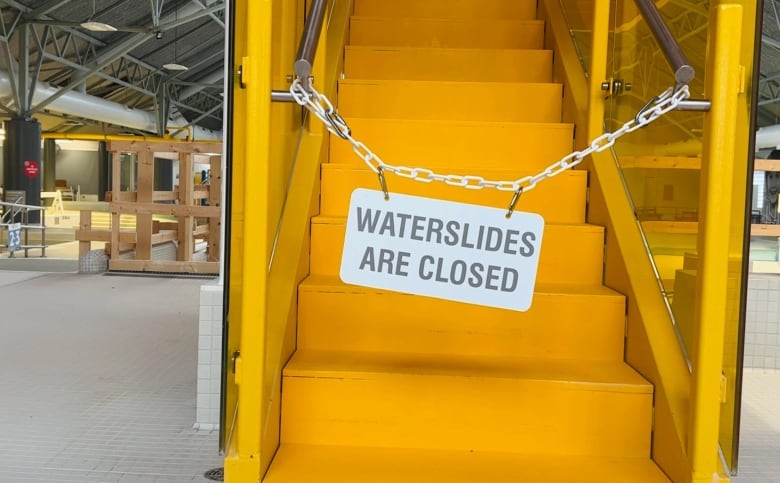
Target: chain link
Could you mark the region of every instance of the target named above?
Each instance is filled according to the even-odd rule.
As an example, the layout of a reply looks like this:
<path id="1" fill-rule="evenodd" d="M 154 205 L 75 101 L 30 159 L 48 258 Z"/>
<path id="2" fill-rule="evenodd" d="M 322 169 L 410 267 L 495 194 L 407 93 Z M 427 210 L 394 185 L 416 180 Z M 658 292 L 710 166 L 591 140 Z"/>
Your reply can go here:
<path id="1" fill-rule="evenodd" d="M 604 133 L 592 140 L 589 146 L 581 151 L 575 151 L 563 157 L 535 175 L 507 181 L 490 180 L 474 175 L 439 174 L 427 168 L 417 167 L 396 166 L 387 164 L 366 145 L 352 137 L 351 130 L 326 96 L 318 92 L 310 85 L 305 87 L 300 79 L 296 79 L 290 89 L 291 94 L 298 104 L 305 107 L 324 123 L 328 131 L 350 143 L 354 151 L 372 171 L 380 175 L 380 179 L 384 181 L 384 172 L 389 172 L 402 177 L 425 183 L 436 181 L 473 190 L 493 188 L 499 191 L 516 192 L 514 199 L 536 187 L 539 182 L 553 177 L 581 163 L 588 155 L 610 149 L 620 137 L 633 132 L 653 122 L 675 108 L 691 94 L 687 85 L 671 87 L 649 101 L 636 115 L 633 119 L 625 123 L 617 131 Z M 382 182 L 386 197 L 386 185 Z"/>

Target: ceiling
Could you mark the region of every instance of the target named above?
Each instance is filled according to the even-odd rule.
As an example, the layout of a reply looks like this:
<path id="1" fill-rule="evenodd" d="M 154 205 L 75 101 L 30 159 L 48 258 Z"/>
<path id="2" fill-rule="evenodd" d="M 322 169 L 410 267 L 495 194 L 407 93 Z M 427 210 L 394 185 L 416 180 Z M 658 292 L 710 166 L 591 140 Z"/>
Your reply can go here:
<path id="1" fill-rule="evenodd" d="M 222 130 L 225 27 L 225 0 L 0 0 L 2 27 L 0 34 L 0 69 L 7 74 L 5 85 L 0 71 L 0 114 L 6 117 L 33 116 L 41 122 L 44 132 L 88 132 L 158 134 L 197 127 L 215 131 Z M 148 127 L 124 121 L 122 109 L 118 109 L 101 119 L 93 120 L 88 105 L 86 110 L 62 108 L 60 104 L 72 97 L 82 100 L 102 99 L 101 106 L 113 111 L 113 106 L 133 108 L 133 114 L 146 116 L 153 121 Z M 99 22 L 113 26 L 117 31 L 94 31 L 80 25 L 86 21 Z M 30 94 L 36 86 L 48 89 L 44 98 Z M 166 64 L 186 65 L 187 70 L 171 70 Z M 27 65 L 26 81 L 22 76 Z"/>

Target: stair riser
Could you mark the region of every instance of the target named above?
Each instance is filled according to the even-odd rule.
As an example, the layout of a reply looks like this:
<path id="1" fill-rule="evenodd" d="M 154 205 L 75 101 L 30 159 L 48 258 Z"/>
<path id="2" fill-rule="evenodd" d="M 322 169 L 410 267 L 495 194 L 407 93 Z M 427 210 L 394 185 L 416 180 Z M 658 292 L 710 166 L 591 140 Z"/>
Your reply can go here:
<path id="1" fill-rule="evenodd" d="M 529 311 L 523 313 L 387 292 L 351 291 L 347 288 L 342 292 L 300 288 L 299 296 L 298 349 L 457 354 L 480 355 L 511 358 L 590 359 L 622 360 L 625 306 L 622 296 L 597 296 L 537 293 Z"/>
<path id="2" fill-rule="evenodd" d="M 587 176 L 585 171 L 573 170 L 539 184 L 535 189 L 523 194 L 516 208 L 519 211 L 538 213 L 542 215 L 547 223 L 583 223 L 585 218 L 585 199 Z M 321 215 L 346 216 L 352 192 L 358 188 L 379 189 L 377 175 L 370 170 L 344 166 L 324 165 L 322 171 Z M 388 174 L 387 181 L 392 188 L 392 192 L 502 208 L 507 208 L 512 194 L 493 189 L 471 190 L 447 185 L 443 183 L 423 183 Z M 525 173 L 502 171 L 480 172 L 485 179 L 504 180 L 511 180 L 521 178 Z M 467 174 L 461 170 L 447 170 L 451 174 Z"/>
<path id="3" fill-rule="evenodd" d="M 513 122 L 547 122 L 556 123 L 561 121 L 561 111 L 562 89 L 560 84 L 457 83 L 342 81 L 339 87 L 339 111 L 344 117 L 432 120 L 500 121 Z"/>
<path id="4" fill-rule="evenodd" d="M 571 152 L 573 145 L 573 127 L 568 124 L 511 124 L 491 123 L 407 121 L 351 118 L 347 120 L 352 130 L 352 135 L 365 144 L 388 164 L 415 167 L 438 168 L 442 170 L 463 169 L 468 168 L 477 174 L 479 169 L 505 170 L 510 167 L 524 172 L 544 169 Z M 334 138 L 330 144 L 330 162 L 365 167 L 364 162 L 353 151 L 350 143 Z"/>
<path id="5" fill-rule="evenodd" d="M 603 228 L 584 225 L 547 225 L 544 232 L 536 283 L 565 283 L 600 284 L 602 280 Z M 338 276 L 345 233 L 344 223 L 336 224 L 312 223 L 311 274 Z"/>
<path id="6" fill-rule="evenodd" d="M 536 0 L 437 0 L 433 1 L 407 0 L 395 0 L 391 2 L 386 0 L 356 0 L 354 15 L 366 17 L 391 17 L 453 19 L 515 19 L 530 20 L 536 18 Z"/>
<path id="7" fill-rule="evenodd" d="M 646 393 L 628 393 L 600 390 L 590 390 L 569 384 L 492 378 L 473 378 L 438 376 L 381 375 L 366 373 L 343 378 L 323 377 L 285 377 L 282 416 L 282 443 L 291 443 L 371 446 L 376 447 L 544 453 L 613 456 L 647 457 L 649 453 L 652 394 Z"/>
<path id="8" fill-rule="evenodd" d="M 518 21 L 510 20 L 446 20 L 420 19 L 389 19 L 352 17 L 350 27 L 350 45 L 406 47 L 463 48 L 505 49 L 543 49 L 544 22 L 535 20 Z"/>
<path id="9" fill-rule="evenodd" d="M 345 77 L 349 79 L 396 79 L 433 81 L 437 80 L 483 82 L 550 82 L 552 78 L 552 52 L 543 50 L 472 50 L 450 49 L 412 49 L 361 47 L 346 47 L 345 52 Z"/>

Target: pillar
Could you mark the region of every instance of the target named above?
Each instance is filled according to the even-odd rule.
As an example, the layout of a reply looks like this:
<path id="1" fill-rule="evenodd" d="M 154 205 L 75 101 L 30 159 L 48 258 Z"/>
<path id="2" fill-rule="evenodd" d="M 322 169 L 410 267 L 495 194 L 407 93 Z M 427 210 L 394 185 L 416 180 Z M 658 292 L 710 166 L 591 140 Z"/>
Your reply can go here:
<path id="1" fill-rule="evenodd" d="M 43 163 L 42 170 L 43 174 L 42 185 L 42 191 L 49 192 L 55 191 L 56 173 L 56 141 L 53 139 L 46 139 L 43 143 Z"/>
<path id="2" fill-rule="evenodd" d="M 39 122 L 32 118 L 14 118 L 4 122 L 5 134 L 5 140 L 3 148 L 4 160 L 4 195 L 7 200 L 16 193 L 24 192 L 26 205 L 41 206 L 40 197 L 42 179 L 41 158 L 41 127 Z M 38 223 L 40 219 L 40 212 L 34 211 L 29 214 L 29 222 Z"/>

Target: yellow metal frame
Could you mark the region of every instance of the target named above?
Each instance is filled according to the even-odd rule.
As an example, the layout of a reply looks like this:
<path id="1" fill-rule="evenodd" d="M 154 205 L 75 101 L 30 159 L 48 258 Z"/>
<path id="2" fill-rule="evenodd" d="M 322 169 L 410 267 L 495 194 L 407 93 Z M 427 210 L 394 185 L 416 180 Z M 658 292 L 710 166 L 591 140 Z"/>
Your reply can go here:
<path id="1" fill-rule="evenodd" d="M 707 117 L 703 175 L 705 217 L 700 224 L 702 232 L 699 251 L 701 259 L 698 293 L 696 337 L 693 362 L 693 377 L 689 371 L 644 247 L 639 227 L 624 188 L 618 166 L 608 153 L 596 153 L 591 162 L 583 163 L 591 174 L 588 221 L 608 226 L 605 275 L 605 282 L 628 296 L 628 319 L 627 360 L 656 385 L 656 404 L 653 458 L 675 482 L 711 481 L 718 472 L 718 426 L 721 408 L 720 404 L 729 253 L 735 251 L 735 231 L 723 219 L 723 213 L 732 213 L 731 221 L 738 222 L 743 213 L 735 213 L 734 203 L 744 191 L 732 194 L 735 180 L 731 166 L 746 166 L 736 160 L 735 153 L 747 152 L 747 109 L 737 110 L 740 85 L 744 87 L 740 55 L 747 57 L 751 52 L 741 49 L 734 33 L 743 31 L 742 6 L 722 3 L 712 7 L 711 51 L 707 63 L 707 94 L 714 104 Z M 545 0 L 542 5 L 548 24 L 548 43 L 556 52 L 556 77 L 565 83 L 569 103 L 563 114 L 588 134 L 576 138 L 576 146 L 581 147 L 603 131 L 604 95 L 599 84 L 606 79 L 608 16 L 606 1 L 593 4 L 592 46 L 588 81 L 583 77 L 578 56 L 573 47 L 560 2 Z M 741 140 L 735 150 L 734 139 Z"/>
<path id="2" fill-rule="evenodd" d="M 711 36 L 705 94 L 712 100 L 712 107 L 706 115 L 702 159 L 701 206 L 706 207 L 700 216 L 698 246 L 699 260 L 695 317 L 696 327 L 691 354 L 693 369 L 692 376 L 691 423 L 688 446 L 694 482 L 711 482 L 718 467 L 717 452 L 721 404 L 721 375 L 723 364 L 724 334 L 727 320 L 728 269 L 732 219 L 723 213 L 731 213 L 734 202 L 733 187 L 735 156 L 735 140 L 738 133 L 737 124 L 738 98 L 744 91 L 744 70 L 740 64 L 742 36 L 733 34 L 742 30 L 742 6 L 737 4 L 720 4 L 711 9 L 710 32 Z"/>
<path id="3" fill-rule="evenodd" d="M 228 358 L 235 356 L 235 374 L 229 375 L 226 414 L 231 417 L 235 408 L 236 420 L 229 419 L 227 431 L 231 436 L 225 458 L 225 481 L 236 483 L 260 481 L 279 445 L 281 374 L 284 365 L 294 350 L 297 314 L 297 285 L 309 273 L 309 218 L 318 211 L 319 165 L 327 157 L 328 139 L 321 123 L 315 122 L 300 126 L 300 108 L 293 104 L 271 104 L 271 89 L 286 89 L 303 23 L 304 1 L 290 2 L 279 0 L 249 0 L 236 3 L 236 56 L 234 70 L 242 69 L 243 87 L 235 85 L 233 145 L 233 201 L 231 238 L 229 340 Z M 329 0 L 327 30 L 322 33 L 312 74 L 320 89 L 332 99 L 336 98 L 337 77 L 342 68 L 342 53 L 348 32 L 348 22 L 352 7 L 352 0 Z"/>

